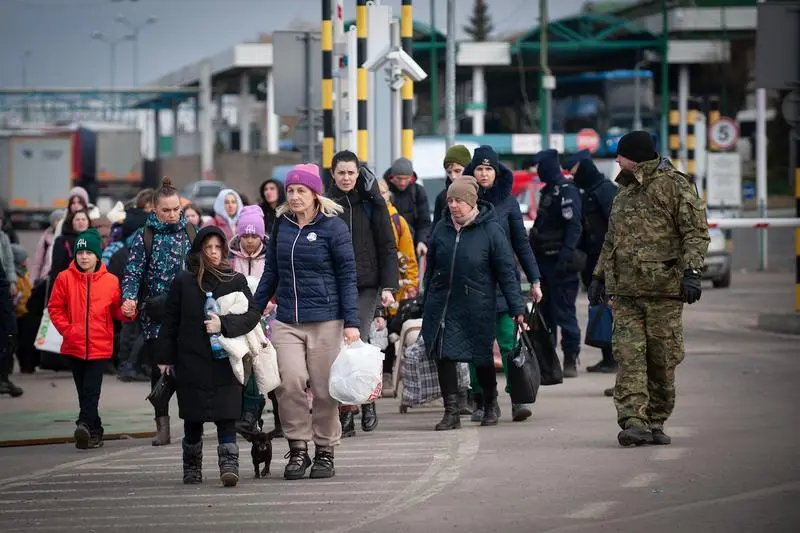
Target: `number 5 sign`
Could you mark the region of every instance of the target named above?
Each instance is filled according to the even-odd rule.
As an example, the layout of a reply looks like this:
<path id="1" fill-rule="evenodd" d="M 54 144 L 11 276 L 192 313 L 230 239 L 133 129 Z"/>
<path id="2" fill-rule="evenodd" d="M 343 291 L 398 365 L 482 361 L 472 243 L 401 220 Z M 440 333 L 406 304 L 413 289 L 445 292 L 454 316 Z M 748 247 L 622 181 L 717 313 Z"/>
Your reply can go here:
<path id="1" fill-rule="evenodd" d="M 728 117 L 722 117 L 710 124 L 709 133 L 709 143 L 713 149 L 724 151 L 729 150 L 735 146 L 740 135 L 740 131 L 737 123 L 732 119 Z"/>

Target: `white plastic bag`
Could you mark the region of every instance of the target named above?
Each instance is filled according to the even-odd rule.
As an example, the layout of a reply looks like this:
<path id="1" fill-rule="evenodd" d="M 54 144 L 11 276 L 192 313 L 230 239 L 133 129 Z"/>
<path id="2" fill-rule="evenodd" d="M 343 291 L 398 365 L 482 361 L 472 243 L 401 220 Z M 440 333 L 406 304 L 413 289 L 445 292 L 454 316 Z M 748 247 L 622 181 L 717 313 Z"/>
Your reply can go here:
<path id="1" fill-rule="evenodd" d="M 382 379 L 384 354 L 376 347 L 359 340 L 350 345 L 343 345 L 339 354 L 331 367 L 329 383 L 329 392 L 330 396 L 343 404 L 350 405 L 359 405 L 371 402 L 380 397 L 382 392 Z"/>

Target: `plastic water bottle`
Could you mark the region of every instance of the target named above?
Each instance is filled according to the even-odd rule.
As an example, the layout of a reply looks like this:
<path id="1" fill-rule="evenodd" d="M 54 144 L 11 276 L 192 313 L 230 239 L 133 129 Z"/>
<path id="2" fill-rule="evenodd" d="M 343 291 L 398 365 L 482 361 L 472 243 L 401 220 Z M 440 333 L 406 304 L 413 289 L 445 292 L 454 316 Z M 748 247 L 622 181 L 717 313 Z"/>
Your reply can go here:
<path id="1" fill-rule="evenodd" d="M 224 359 L 228 357 L 228 355 L 219 342 L 219 334 L 210 334 L 210 340 L 213 359 Z M 206 319 L 210 319 L 210 312 L 219 315 L 220 309 L 211 292 L 206 292 L 206 301 L 204 307 Z"/>

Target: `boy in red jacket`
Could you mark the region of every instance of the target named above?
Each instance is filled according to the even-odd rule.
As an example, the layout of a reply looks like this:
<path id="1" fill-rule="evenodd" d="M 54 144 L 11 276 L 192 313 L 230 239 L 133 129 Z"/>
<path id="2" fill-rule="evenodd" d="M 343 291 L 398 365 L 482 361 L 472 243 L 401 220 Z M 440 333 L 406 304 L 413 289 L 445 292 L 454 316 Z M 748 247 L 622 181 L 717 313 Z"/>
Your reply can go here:
<path id="1" fill-rule="evenodd" d="M 54 284 L 48 306 L 51 321 L 63 338 L 61 353 L 69 358 L 78 395 L 80 410 L 74 435 L 76 449 L 99 448 L 102 444 L 103 430 L 98 412 L 99 401 L 105 364 L 112 356 L 114 341 L 113 320 L 128 321 L 134 317 L 124 315 L 121 309 L 121 290 L 118 278 L 109 272 L 101 261 L 102 247 L 100 234 L 94 229 L 89 229 L 76 236 L 74 243 L 74 260 L 65 271 L 59 273 Z"/>

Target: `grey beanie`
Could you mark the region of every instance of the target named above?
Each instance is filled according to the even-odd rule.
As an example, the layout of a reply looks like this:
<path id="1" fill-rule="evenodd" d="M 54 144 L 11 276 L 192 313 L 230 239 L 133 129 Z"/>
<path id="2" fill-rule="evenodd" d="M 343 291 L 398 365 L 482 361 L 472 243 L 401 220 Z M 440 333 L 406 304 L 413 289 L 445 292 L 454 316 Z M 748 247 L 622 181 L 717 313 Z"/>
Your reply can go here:
<path id="1" fill-rule="evenodd" d="M 391 167 L 390 172 L 392 176 L 414 176 L 414 171 L 412 162 L 408 158 L 401 157 L 394 161 Z"/>

